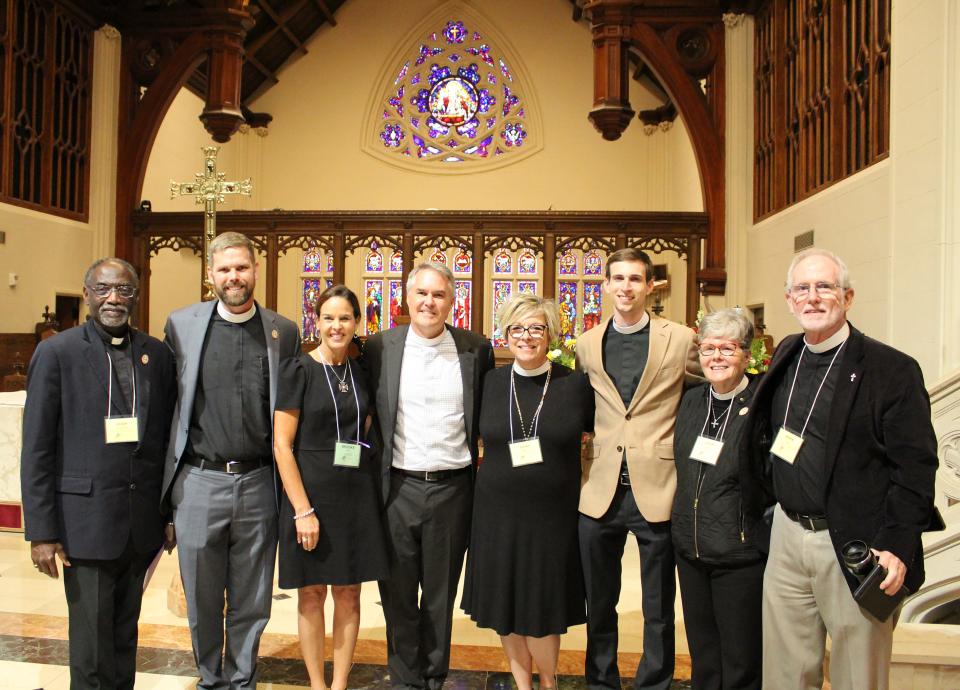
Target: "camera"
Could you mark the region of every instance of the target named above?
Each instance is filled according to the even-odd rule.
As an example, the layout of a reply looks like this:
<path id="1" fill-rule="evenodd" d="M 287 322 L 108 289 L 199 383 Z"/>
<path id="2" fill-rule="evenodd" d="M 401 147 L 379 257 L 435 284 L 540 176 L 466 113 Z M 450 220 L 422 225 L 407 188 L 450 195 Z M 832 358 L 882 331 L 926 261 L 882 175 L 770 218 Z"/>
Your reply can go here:
<path id="1" fill-rule="evenodd" d="M 910 592 L 904 585 L 892 596 L 885 593 L 879 586 L 887 576 L 887 571 L 878 561 L 875 555 L 866 542 L 859 540 L 850 540 L 841 549 L 841 555 L 845 567 L 860 583 L 854 593 L 854 597 L 860 607 L 882 623 L 891 615 Z"/>

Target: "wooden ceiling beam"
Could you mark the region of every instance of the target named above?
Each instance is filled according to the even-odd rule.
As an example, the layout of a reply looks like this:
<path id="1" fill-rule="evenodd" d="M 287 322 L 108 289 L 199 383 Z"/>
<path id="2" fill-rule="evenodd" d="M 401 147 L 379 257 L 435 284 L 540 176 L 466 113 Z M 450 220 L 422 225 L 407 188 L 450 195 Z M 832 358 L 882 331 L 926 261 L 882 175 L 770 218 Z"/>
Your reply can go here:
<path id="1" fill-rule="evenodd" d="M 278 31 L 283 30 L 286 25 L 297 13 L 301 11 L 308 0 L 302 0 L 298 3 L 290 6 L 279 13 L 279 18 L 271 12 L 273 8 L 268 9 L 264 6 L 264 10 L 275 23 L 275 25 L 245 47 L 248 53 L 255 53 L 267 43 Z M 263 6 L 262 1 L 259 5 Z"/>
<path id="2" fill-rule="evenodd" d="M 287 19 L 277 13 L 275 9 L 269 4 L 268 0 L 258 0 L 258 4 L 263 11 L 271 18 L 277 26 L 287 37 L 301 54 L 305 55 L 307 51 L 300 40 L 290 29 L 286 23 Z M 301 0 L 298 4 L 290 8 L 291 13 L 291 17 L 303 7 L 307 0 Z"/>
<path id="3" fill-rule="evenodd" d="M 326 18 L 327 22 L 332 26 L 337 26 L 337 23 L 332 13 L 324 0 L 313 0 L 318 9 L 323 13 Z"/>

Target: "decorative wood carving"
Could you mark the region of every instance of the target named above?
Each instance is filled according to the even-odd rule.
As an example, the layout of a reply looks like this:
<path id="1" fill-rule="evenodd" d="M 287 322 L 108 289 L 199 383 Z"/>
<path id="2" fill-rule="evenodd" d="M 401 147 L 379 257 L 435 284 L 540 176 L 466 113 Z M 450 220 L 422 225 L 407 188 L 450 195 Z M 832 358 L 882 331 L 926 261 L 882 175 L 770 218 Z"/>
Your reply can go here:
<path id="1" fill-rule="evenodd" d="M 467 235 L 462 236 L 458 235 L 438 234 L 440 235 L 415 235 L 414 238 L 413 248 L 414 252 L 421 252 L 424 248 L 433 247 L 442 251 L 446 251 L 450 248 L 461 248 L 466 249 L 470 247 L 472 239 Z"/>
<path id="2" fill-rule="evenodd" d="M 344 249 L 344 254 L 350 254 L 362 247 L 369 246 L 374 240 L 382 247 L 389 247 L 396 250 L 403 250 L 403 240 L 401 236 L 386 234 L 374 234 L 354 234 L 345 236 Z M 406 254 L 403 259 L 406 261 Z"/>
<path id="3" fill-rule="evenodd" d="M 189 249 L 195 256 L 202 256 L 202 235 L 197 235 L 179 235 L 159 236 L 149 237 L 149 256 L 156 256 L 163 249 L 169 249 L 178 252 L 184 249 Z"/>
<path id="4" fill-rule="evenodd" d="M 592 25 L 594 53 L 594 103 L 588 117 L 605 140 L 618 140 L 635 114 L 629 103 L 629 49 L 632 0 L 594 0 L 587 3 L 584 8 L 590 18 Z"/>
<path id="5" fill-rule="evenodd" d="M 628 247 L 640 249 L 658 254 L 667 251 L 673 251 L 678 254 L 681 259 L 687 259 L 689 242 L 686 238 L 681 239 L 666 237 L 653 237 L 651 238 L 632 238 L 628 240 Z"/>
<path id="6" fill-rule="evenodd" d="M 308 234 L 298 234 L 296 235 L 280 235 L 278 238 L 278 249 L 279 255 L 285 255 L 287 251 L 293 248 L 297 248 L 306 251 L 315 246 L 323 249 L 328 252 L 334 251 L 334 237 L 328 235 Z"/>
<path id="7" fill-rule="evenodd" d="M 523 248 L 531 249 L 543 256 L 544 248 L 543 236 L 534 235 L 521 235 L 502 233 L 504 234 L 485 233 L 486 240 L 484 244 L 484 254 L 489 255 L 493 250 L 503 248 L 513 251 Z"/>
<path id="8" fill-rule="evenodd" d="M 582 251 L 588 251 L 596 249 L 600 249 L 608 253 L 611 253 L 616 250 L 616 238 L 612 236 L 591 235 L 587 236 L 579 235 L 575 236 L 563 235 L 559 235 L 556 239 L 556 251 L 560 253 L 564 252 L 570 249 L 578 249 Z"/>

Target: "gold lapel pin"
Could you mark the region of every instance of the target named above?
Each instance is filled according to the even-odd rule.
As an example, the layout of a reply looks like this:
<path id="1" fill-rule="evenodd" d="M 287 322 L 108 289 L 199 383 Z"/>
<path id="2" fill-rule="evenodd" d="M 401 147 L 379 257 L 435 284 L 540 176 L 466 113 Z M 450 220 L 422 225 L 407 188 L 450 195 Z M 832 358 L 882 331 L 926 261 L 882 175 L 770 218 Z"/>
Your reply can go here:
<path id="1" fill-rule="evenodd" d="M 274 329 L 271 334 L 273 339 L 277 340 L 278 338 L 279 340 L 279 335 L 278 330 Z"/>
<path id="2" fill-rule="evenodd" d="M 149 355 L 144 353 L 141 357 L 141 362 L 143 365 L 147 365 L 149 361 Z"/>

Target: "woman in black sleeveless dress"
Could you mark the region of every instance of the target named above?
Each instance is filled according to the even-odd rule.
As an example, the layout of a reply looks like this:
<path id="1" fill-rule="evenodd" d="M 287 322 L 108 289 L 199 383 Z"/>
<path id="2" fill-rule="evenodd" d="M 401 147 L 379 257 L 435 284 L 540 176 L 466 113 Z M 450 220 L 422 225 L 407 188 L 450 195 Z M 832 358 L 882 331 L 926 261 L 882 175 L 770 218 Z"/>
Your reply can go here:
<path id="1" fill-rule="evenodd" d="M 365 441 L 369 398 L 365 372 L 347 353 L 360 313 L 357 297 L 344 286 L 333 286 L 319 296 L 316 307 L 322 344 L 311 353 L 282 364 L 276 409 L 274 436 L 275 454 L 284 489 L 280 518 L 279 587 L 298 589 L 298 626 L 303 657 L 313 688 L 327 688 L 323 673 L 325 620 L 322 607 L 330 584 L 334 603 L 333 637 L 334 659 L 332 690 L 345 690 L 359 628 L 360 583 L 387 577 L 388 563 L 377 488 L 377 469 Z"/>

